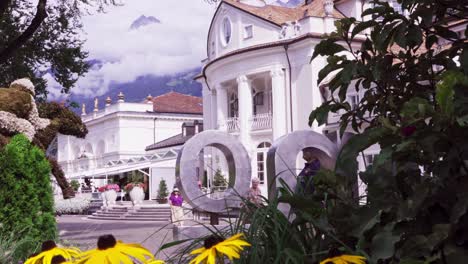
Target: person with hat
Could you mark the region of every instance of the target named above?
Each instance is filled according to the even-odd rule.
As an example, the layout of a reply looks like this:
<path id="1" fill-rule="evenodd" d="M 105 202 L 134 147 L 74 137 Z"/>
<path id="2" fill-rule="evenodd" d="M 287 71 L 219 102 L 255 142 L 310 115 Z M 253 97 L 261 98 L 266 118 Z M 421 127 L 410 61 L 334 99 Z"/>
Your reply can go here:
<path id="1" fill-rule="evenodd" d="M 170 196 L 169 200 L 171 207 L 171 216 L 172 222 L 176 225 L 182 226 L 183 225 L 183 221 L 184 215 L 182 205 L 184 200 L 180 193 L 178 188 L 176 186 Z"/>

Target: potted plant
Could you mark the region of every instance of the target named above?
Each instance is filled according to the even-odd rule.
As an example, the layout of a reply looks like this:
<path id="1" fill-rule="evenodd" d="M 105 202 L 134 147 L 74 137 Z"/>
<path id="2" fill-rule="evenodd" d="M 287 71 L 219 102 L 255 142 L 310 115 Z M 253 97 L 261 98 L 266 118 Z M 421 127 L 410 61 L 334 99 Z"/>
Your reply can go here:
<path id="1" fill-rule="evenodd" d="M 141 204 L 144 199 L 145 195 L 144 189 L 145 187 L 144 183 L 139 182 L 135 182 L 133 183 L 128 183 L 124 188 L 127 193 L 129 193 L 129 195 L 132 201 L 133 205 L 135 205 L 139 203 Z"/>
<path id="2" fill-rule="evenodd" d="M 168 199 L 167 198 L 169 194 L 168 189 L 166 183 L 164 179 L 161 179 L 160 183 L 159 184 L 158 192 L 156 201 L 160 204 L 164 204 L 167 203 Z"/>
<path id="3" fill-rule="evenodd" d="M 119 185 L 115 184 L 108 184 L 104 186 L 103 186 L 98 189 L 100 192 L 103 191 L 104 191 L 103 195 L 103 199 L 105 203 L 105 205 L 109 206 L 111 204 L 115 204 L 115 202 L 117 198 L 117 192 L 121 191 Z"/>

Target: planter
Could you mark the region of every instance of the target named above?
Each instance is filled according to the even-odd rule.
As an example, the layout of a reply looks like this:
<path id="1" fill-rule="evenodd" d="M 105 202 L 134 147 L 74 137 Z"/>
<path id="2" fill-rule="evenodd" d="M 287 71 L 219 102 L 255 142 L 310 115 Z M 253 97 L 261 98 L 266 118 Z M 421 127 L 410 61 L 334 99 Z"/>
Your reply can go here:
<path id="1" fill-rule="evenodd" d="M 110 206 L 111 204 L 115 205 L 116 203 L 117 196 L 117 192 L 114 190 L 108 190 L 104 192 L 104 194 L 107 206 Z"/>
<path id="2" fill-rule="evenodd" d="M 103 202 L 104 207 L 105 206 L 107 201 L 106 198 L 105 192 L 101 192 L 99 193 L 101 198 Z"/>
<path id="3" fill-rule="evenodd" d="M 143 188 L 136 186 L 134 187 L 133 187 L 129 193 L 129 195 L 131 199 L 134 206 L 143 202 L 145 195 Z"/>
<path id="4" fill-rule="evenodd" d="M 156 201 L 160 204 L 166 204 L 168 201 L 168 199 L 166 198 L 157 198 Z"/>

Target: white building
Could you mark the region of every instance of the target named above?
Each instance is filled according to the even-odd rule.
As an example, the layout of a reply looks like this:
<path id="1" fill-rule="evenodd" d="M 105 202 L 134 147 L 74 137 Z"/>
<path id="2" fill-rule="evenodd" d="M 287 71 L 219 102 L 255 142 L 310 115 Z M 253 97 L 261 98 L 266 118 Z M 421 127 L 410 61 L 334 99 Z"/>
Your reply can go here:
<path id="1" fill-rule="evenodd" d="M 317 86 L 318 73 L 326 64 L 325 58 L 318 58 L 310 62 L 315 47 L 322 39 L 323 34 L 335 31 L 334 21 L 349 15 L 360 19 L 362 11 L 369 5 L 365 0 L 318 0 L 308 1 L 295 8 L 291 8 L 268 5 L 263 1 L 223 0 L 219 5 L 212 19 L 208 34 L 207 47 L 207 56 L 201 74 L 196 78 L 203 86 L 203 112 L 205 129 L 214 129 L 226 131 L 238 137 L 246 148 L 252 161 L 252 177 L 258 176 L 262 183 L 262 194 L 267 195 L 266 169 L 266 153 L 272 141 L 292 131 L 308 129 L 327 134 L 333 141 L 340 142 L 336 132 L 338 117 L 331 117 L 327 126 L 319 128 L 315 123 L 311 129 L 308 124 L 310 112 L 322 103 L 326 88 Z M 372 162 L 372 154 L 379 152 L 377 147 L 368 151 L 366 155 L 367 163 Z M 352 102 L 359 99 L 359 95 L 350 91 L 347 98 Z M 302 161 L 298 156 L 298 168 L 300 171 Z"/>
<path id="2" fill-rule="evenodd" d="M 96 100 L 94 112 L 87 114 L 83 112 L 82 119 L 89 131 L 88 135 L 83 139 L 62 135 L 58 136 L 58 146 L 57 159 L 68 179 L 77 179 L 81 181 L 86 177 L 93 180 L 96 187 L 104 185 L 108 179 L 118 180 L 122 186 L 130 173 L 138 172 L 144 175 L 144 180 L 149 186 L 149 198 L 155 198 L 160 179 L 164 178 L 169 188 L 173 186 L 175 179 L 174 173 L 175 169 L 175 161 L 180 145 L 175 145 L 156 151 L 146 151 L 146 146 L 165 140 L 181 133 L 183 122 L 202 121 L 202 98 L 171 92 L 154 98 L 148 97 L 144 102 L 138 103 L 125 102 L 122 93 L 116 103 L 112 103 L 109 97 L 104 107 L 100 109 Z"/>

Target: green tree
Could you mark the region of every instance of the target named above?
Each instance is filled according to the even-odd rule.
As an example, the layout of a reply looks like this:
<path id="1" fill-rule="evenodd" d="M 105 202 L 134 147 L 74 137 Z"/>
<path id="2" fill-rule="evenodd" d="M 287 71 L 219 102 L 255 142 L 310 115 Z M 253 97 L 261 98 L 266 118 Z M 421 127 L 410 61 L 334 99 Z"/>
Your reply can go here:
<path id="1" fill-rule="evenodd" d="M 225 177 L 221 170 L 221 169 L 218 168 L 215 172 L 214 176 L 213 177 L 213 186 L 216 187 L 223 187 L 227 185 L 227 182 Z"/>
<path id="2" fill-rule="evenodd" d="M 38 148 L 32 145 L 25 136 L 20 134 L 13 137 L 10 142 L 0 153 L 0 199 L 0 223 L 2 223 L 0 230 L 0 237 L 5 237 L 14 232 L 19 236 L 28 237 L 37 243 L 49 239 L 55 239 L 56 235 L 56 226 L 54 214 L 52 190 L 50 178 L 50 166 L 43 152 Z"/>
<path id="3" fill-rule="evenodd" d="M 169 194 L 168 190 L 167 185 L 164 179 L 161 179 L 159 185 L 157 198 L 159 199 L 163 199 L 167 198 Z"/>
<path id="4" fill-rule="evenodd" d="M 89 66 L 85 61 L 87 54 L 83 49 L 83 42 L 80 36 L 82 26 L 80 21 L 82 13 L 90 11 L 92 7 L 97 6 L 99 12 L 107 4 L 116 4 L 116 0 L 95 0 L 91 1 L 81 0 L 66 0 L 57 2 L 48 0 L 39 0 L 35 6 L 31 0 L 3 0 L 0 4 L 0 77 L 0 87 L 5 87 L 13 81 L 20 78 L 29 77 L 36 86 L 36 98 L 43 100 L 47 97 L 46 81 L 42 76 L 49 71 L 62 87 L 62 92 L 67 93 L 75 85 L 76 81 L 88 71 Z"/>
<path id="5" fill-rule="evenodd" d="M 388 3 L 375 2 L 375 7 L 363 12 L 363 16 L 370 16 L 370 20 L 359 22 L 353 18 L 342 19 L 337 24 L 337 30 L 316 46 L 313 57 L 327 56 L 328 65 L 319 73 L 319 82 L 335 73 L 328 85 L 330 92 L 329 100 L 311 113 L 310 122 L 325 124 L 329 113 L 343 111 L 340 122 L 340 133 L 351 127 L 357 135 L 350 139 L 340 152 L 334 172 L 321 173 L 313 179 L 317 187 L 316 199 L 328 199 L 328 211 L 319 217 L 326 217 L 328 223 L 318 228 L 337 239 L 335 245 L 367 256 L 370 263 L 465 263 L 468 255 L 468 203 L 466 187 L 468 183 L 468 138 L 464 135 L 468 134 L 468 47 L 467 43 L 468 27 L 459 35 L 449 27 L 461 23 L 465 28 L 468 11 L 465 1 L 399 0 L 408 15 L 402 15 L 391 8 Z M 380 144 L 381 151 L 364 173 L 357 175 L 357 159 L 361 152 L 373 144 Z M 367 201 L 360 207 L 354 199 L 355 194 L 349 191 L 356 182 L 358 175 L 367 186 Z M 351 89 L 358 91 L 363 95 L 358 105 L 352 108 L 346 100 L 346 93 Z M 303 218 L 312 216 L 303 210 L 298 209 L 298 215 Z M 355 42 L 361 42 L 360 48 L 352 49 Z M 293 207 L 299 208 L 299 203 L 293 203 Z"/>

